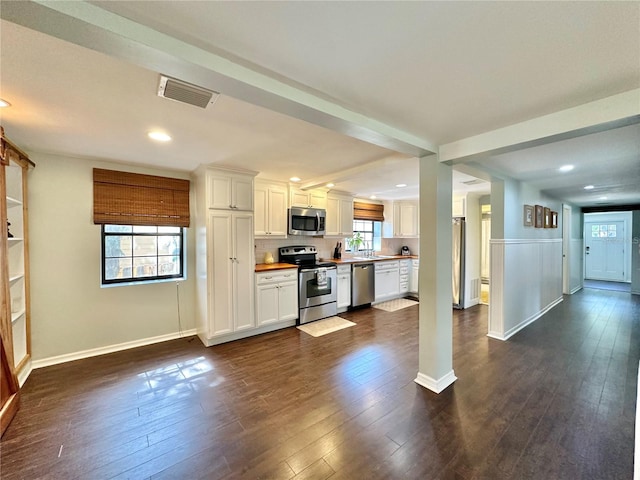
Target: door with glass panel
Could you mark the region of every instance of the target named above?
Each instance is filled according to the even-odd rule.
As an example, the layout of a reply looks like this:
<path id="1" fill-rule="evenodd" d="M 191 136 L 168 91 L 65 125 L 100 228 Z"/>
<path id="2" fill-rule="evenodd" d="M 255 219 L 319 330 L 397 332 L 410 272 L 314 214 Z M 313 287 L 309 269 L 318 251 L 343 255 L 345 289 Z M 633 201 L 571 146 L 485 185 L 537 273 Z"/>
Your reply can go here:
<path id="1" fill-rule="evenodd" d="M 609 222 L 585 222 L 585 278 L 595 280 L 618 281 L 620 282 L 625 280 L 624 264 L 624 221 L 611 221 Z"/>

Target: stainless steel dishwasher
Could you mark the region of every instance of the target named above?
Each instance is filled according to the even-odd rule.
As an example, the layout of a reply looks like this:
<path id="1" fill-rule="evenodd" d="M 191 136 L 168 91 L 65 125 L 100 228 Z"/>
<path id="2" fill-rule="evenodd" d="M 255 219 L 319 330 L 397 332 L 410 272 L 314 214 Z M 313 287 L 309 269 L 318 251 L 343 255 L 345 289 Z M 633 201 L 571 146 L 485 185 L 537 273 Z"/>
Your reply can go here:
<path id="1" fill-rule="evenodd" d="M 352 307 L 354 307 L 369 304 L 375 300 L 375 271 L 373 263 L 365 263 L 361 264 L 354 264 L 352 267 Z"/>

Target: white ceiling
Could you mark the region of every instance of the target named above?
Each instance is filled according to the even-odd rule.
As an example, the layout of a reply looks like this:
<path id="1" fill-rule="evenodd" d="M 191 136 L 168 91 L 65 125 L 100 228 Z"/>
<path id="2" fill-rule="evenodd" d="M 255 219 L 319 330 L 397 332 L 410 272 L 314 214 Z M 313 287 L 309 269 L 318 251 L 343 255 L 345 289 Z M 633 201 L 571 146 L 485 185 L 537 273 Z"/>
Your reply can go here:
<path id="1" fill-rule="evenodd" d="M 640 2 L 162 2 L 91 2 L 105 9 L 303 89 L 437 145 L 461 139 L 640 87 Z M 263 177 L 284 180 L 295 174 L 308 184 L 333 181 L 337 188 L 363 196 L 374 194 L 383 199 L 417 196 L 417 159 L 235 99 L 223 93 L 215 104 L 205 110 L 156 97 L 159 73 L 40 33 L 3 20 L 0 26 L 0 95 L 14 105 L 0 112 L 7 134 L 24 148 L 190 171 L 201 163 L 217 163 L 258 170 Z M 640 150 L 637 125 L 474 161 L 481 169 L 486 167 L 532 183 L 551 195 L 585 206 L 600 201 L 580 191 L 584 183 L 602 182 L 597 193 L 608 192 L 612 203 L 640 203 Z M 172 144 L 157 145 L 144 137 L 151 128 L 163 128 L 174 137 Z M 456 173 L 454 190 L 487 190 L 488 184 L 466 188 L 461 182 L 470 178 Z M 570 160 L 579 168 L 561 177 L 555 169 Z M 395 188 L 396 183 L 408 183 L 405 189 Z"/>

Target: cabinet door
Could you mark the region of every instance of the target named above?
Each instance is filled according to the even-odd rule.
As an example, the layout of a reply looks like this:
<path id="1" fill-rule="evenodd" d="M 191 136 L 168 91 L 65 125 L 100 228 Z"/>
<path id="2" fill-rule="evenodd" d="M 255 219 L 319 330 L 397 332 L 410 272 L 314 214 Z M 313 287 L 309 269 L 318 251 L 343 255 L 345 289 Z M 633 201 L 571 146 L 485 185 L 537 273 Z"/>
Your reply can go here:
<path id="1" fill-rule="evenodd" d="M 268 187 L 256 184 L 254 194 L 254 219 L 255 237 L 262 237 L 268 235 L 268 219 L 269 211 L 268 204 L 269 200 L 268 197 L 269 193 Z"/>
<path id="2" fill-rule="evenodd" d="M 234 209 L 246 211 L 253 211 L 254 206 L 253 203 L 253 193 L 254 189 L 253 180 L 251 177 L 239 176 L 237 177 L 233 177 L 232 186 L 232 204 Z"/>
<path id="3" fill-rule="evenodd" d="M 350 273 L 348 274 L 339 274 L 337 278 L 338 285 L 337 286 L 337 307 L 340 308 L 349 307 L 351 304 L 351 277 Z"/>
<path id="4" fill-rule="evenodd" d="M 271 187 L 268 192 L 268 223 L 267 221 L 269 235 L 273 237 L 274 236 L 286 237 L 287 233 L 287 191 L 283 188 L 275 187 Z"/>
<path id="5" fill-rule="evenodd" d="M 404 203 L 398 205 L 396 209 L 394 209 L 394 222 L 397 222 L 397 228 L 395 229 L 396 236 L 403 237 L 413 237 L 418 236 L 418 224 L 417 205 Z"/>
<path id="6" fill-rule="evenodd" d="M 254 288 L 255 270 L 253 232 L 254 232 L 253 215 L 249 213 L 233 213 L 233 243 L 234 247 L 233 264 L 234 268 L 233 285 L 234 307 L 234 325 L 236 331 L 251 328 L 255 326 L 254 309 Z"/>
<path id="7" fill-rule="evenodd" d="M 325 225 L 326 229 L 326 236 L 337 236 L 341 234 L 341 220 L 340 216 L 341 212 L 340 206 L 342 201 L 338 198 L 332 197 L 328 197 L 326 204 L 326 221 Z"/>
<path id="8" fill-rule="evenodd" d="M 233 315 L 233 301 L 232 296 L 234 263 L 233 258 L 232 229 L 232 212 L 216 211 L 209 214 L 208 236 L 210 247 L 210 252 L 208 258 L 209 282 L 208 286 L 210 294 L 209 301 L 209 337 L 229 333 L 234 330 Z"/>
<path id="9" fill-rule="evenodd" d="M 256 302 L 257 322 L 258 326 L 276 322 L 279 318 L 278 305 L 279 290 L 277 284 L 269 284 L 267 285 L 260 285 L 256 287 Z"/>
<path id="10" fill-rule="evenodd" d="M 340 227 L 339 231 L 341 236 L 349 236 L 349 237 L 353 235 L 353 199 L 344 199 L 340 201 Z"/>
<path id="11" fill-rule="evenodd" d="M 327 207 L 327 196 L 326 192 L 315 190 L 311 190 L 309 193 L 309 203 L 313 208 L 326 209 Z"/>
<path id="12" fill-rule="evenodd" d="M 233 208 L 232 197 L 232 179 L 228 176 L 209 173 L 208 178 L 209 198 L 208 207 L 214 209 L 225 209 L 227 210 Z"/>
<path id="13" fill-rule="evenodd" d="M 278 293 L 279 320 L 283 321 L 286 320 L 298 319 L 298 287 L 297 282 L 293 282 L 288 282 L 279 284 Z"/>
<path id="14" fill-rule="evenodd" d="M 310 203 L 309 202 L 309 194 L 305 191 L 300 190 L 295 188 L 291 188 L 291 195 L 290 199 L 291 206 L 309 207 Z"/>

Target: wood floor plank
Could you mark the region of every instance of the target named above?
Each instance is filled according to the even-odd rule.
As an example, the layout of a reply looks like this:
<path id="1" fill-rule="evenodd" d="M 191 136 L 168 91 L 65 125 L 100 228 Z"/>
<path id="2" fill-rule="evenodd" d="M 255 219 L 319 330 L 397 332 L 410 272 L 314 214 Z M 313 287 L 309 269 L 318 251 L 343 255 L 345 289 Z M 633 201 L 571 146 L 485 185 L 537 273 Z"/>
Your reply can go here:
<path id="1" fill-rule="evenodd" d="M 630 478 L 633 471 L 634 424 L 640 353 L 640 298 L 629 293 L 588 289 L 572 295 L 505 343 L 487 337 L 487 306 L 454 311 L 453 340 L 454 369 L 458 380 L 439 396 L 417 385 L 418 305 L 391 313 L 369 308 L 342 313 L 357 326 L 317 338 L 291 328 L 208 348 L 192 337 L 40 369 L 33 372 L 22 390 L 22 406 L 0 442 L 0 475 L 3 480 L 26 479 L 175 478 L 238 479 L 470 479 Z"/>

